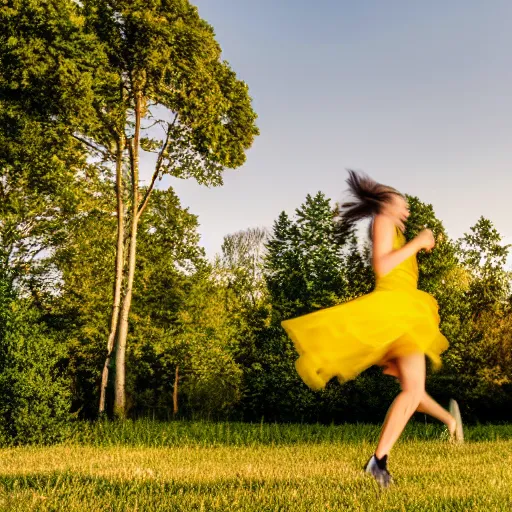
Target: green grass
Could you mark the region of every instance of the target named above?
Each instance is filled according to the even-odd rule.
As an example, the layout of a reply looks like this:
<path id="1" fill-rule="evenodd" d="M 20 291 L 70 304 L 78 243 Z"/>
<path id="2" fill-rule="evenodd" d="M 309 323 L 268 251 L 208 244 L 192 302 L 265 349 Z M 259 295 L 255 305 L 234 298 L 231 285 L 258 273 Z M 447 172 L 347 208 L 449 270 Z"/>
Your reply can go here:
<path id="1" fill-rule="evenodd" d="M 368 424 L 347 424 L 337 425 L 260 423 L 255 424 L 230 422 L 193 422 L 181 421 L 161 422 L 150 420 L 119 422 L 104 421 L 89 423 L 85 422 L 76 424 L 71 440 L 73 444 L 108 447 L 121 445 L 130 446 L 163 447 L 191 445 L 196 446 L 239 446 L 297 444 L 308 443 L 359 443 L 364 440 L 374 442 L 378 439 L 381 426 Z M 480 425 L 466 428 L 466 439 L 470 441 L 489 441 L 512 440 L 512 424 L 510 425 Z M 443 427 L 437 423 L 423 423 L 415 421 L 408 423 L 401 440 L 437 440 L 442 436 Z"/>
<path id="2" fill-rule="evenodd" d="M 137 421 L 115 424 L 110 423 L 82 424 L 71 443 L 59 446 L 7 448 L 0 450 L 0 510 L 11 511 L 185 511 L 242 511 L 253 512 L 276 511 L 310 512 L 339 511 L 512 511 L 512 428 L 508 426 L 468 427 L 466 434 L 469 442 L 458 447 L 437 439 L 442 429 L 433 425 L 411 424 L 392 452 L 389 465 L 396 482 L 391 489 L 381 492 L 371 478 L 363 474 L 362 467 L 373 450 L 379 427 L 368 425 L 321 426 L 317 425 L 258 425 Z"/>

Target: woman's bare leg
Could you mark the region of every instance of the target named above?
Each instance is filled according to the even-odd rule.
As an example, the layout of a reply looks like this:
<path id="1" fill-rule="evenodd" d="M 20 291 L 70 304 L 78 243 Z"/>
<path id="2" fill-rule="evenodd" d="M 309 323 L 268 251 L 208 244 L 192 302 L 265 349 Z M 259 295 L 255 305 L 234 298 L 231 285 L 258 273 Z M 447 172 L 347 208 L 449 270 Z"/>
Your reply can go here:
<path id="1" fill-rule="evenodd" d="M 399 374 L 399 378 L 402 390 L 396 397 L 388 411 L 382 428 L 380 437 L 375 454 L 377 458 L 381 459 L 390 452 L 391 449 L 398 439 L 412 415 L 417 409 L 425 393 L 425 357 L 423 353 L 414 353 L 409 355 L 396 358 L 395 361 Z"/>
<path id="2" fill-rule="evenodd" d="M 418 407 L 415 411 L 427 414 L 437 419 L 446 425 L 452 437 L 455 434 L 456 422 L 452 415 L 425 392 L 421 399 Z M 384 374 L 393 376 L 399 380 L 400 375 L 398 367 L 395 360 L 389 360 L 383 371 Z"/>
<path id="3" fill-rule="evenodd" d="M 437 419 L 446 425 L 449 431 L 451 436 L 453 436 L 455 432 L 456 426 L 456 421 L 454 417 L 445 409 L 433 399 L 425 392 L 423 396 L 417 409 L 417 412 L 424 413 L 429 415 Z"/>

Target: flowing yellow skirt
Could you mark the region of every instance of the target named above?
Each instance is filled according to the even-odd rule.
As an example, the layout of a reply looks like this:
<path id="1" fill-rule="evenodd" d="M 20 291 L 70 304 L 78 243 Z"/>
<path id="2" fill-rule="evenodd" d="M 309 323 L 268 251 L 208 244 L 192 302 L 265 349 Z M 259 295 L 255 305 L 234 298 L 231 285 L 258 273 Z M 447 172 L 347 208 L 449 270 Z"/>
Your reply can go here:
<path id="1" fill-rule="evenodd" d="M 292 340 L 299 355 L 296 365 L 296 369 L 303 380 L 310 388 L 317 390 L 324 388 L 327 382 L 336 376 L 341 383 L 353 379 L 363 371 L 373 365 L 383 366 L 389 361 L 397 357 L 419 351 L 427 355 L 432 361 L 434 368 L 439 368 L 441 364 L 440 354 L 448 348 L 448 341 L 439 330 L 439 318 L 437 301 L 430 295 L 415 288 L 395 290 L 378 290 L 346 303 L 282 322 L 284 328 Z"/>

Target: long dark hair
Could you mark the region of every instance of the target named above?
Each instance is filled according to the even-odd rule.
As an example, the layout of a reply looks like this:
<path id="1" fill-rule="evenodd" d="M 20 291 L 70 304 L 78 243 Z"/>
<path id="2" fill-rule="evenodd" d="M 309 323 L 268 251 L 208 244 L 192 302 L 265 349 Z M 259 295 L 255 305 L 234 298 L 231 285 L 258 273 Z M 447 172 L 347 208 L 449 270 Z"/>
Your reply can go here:
<path id="1" fill-rule="evenodd" d="M 348 170 L 349 176 L 346 181 L 349 187 L 348 191 L 352 195 L 352 200 L 344 203 L 340 206 L 339 214 L 342 220 L 348 224 L 352 224 L 359 220 L 367 218 L 372 218 L 376 215 L 382 212 L 384 206 L 388 203 L 397 195 L 403 197 L 401 193 L 392 187 L 378 183 L 364 173 Z"/>
<path id="2" fill-rule="evenodd" d="M 368 233 L 371 240 L 373 237 L 373 218 L 383 210 L 384 206 L 392 200 L 394 196 L 404 197 L 404 195 L 394 188 L 377 182 L 364 173 L 348 170 L 349 176 L 346 181 L 349 187 L 348 191 L 352 197 L 350 200 L 340 205 L 336 214 L 338 221 L 338 229 L 342 234 L 351 230 L 351 227 L 358 221 L 367 218 L 371 219 Z"/>

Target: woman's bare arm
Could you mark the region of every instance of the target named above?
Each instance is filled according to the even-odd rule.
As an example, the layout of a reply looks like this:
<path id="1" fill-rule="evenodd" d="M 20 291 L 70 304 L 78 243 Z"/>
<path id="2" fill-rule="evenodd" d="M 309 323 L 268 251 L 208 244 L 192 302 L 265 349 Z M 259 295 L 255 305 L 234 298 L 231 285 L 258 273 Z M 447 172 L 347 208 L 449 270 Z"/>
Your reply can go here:
<path id="1" fill-rule="evenodd" d="M 431 230 L 424 230 L 422 233 L 399 249 L 394 249 L 393 245 L 396 229 L 395 224 L 391 218 L 386 215 L 376 215 L 374 220 L 373 231 L 373 266 L 376 276 L 382 276 L 387 274 L 404 261 L 417 253 L 421 249 L 431 249 L 434 244 L 433 236 Z"/>

